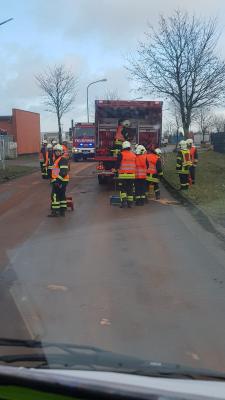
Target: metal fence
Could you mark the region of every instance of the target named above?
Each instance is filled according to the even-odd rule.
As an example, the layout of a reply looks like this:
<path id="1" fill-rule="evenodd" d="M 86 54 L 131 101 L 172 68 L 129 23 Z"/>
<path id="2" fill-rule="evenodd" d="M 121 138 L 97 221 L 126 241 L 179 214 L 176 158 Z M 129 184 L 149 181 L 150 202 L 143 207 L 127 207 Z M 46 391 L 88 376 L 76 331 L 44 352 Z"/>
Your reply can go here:
<path id="1" fill-rule="evenodd" d="M 0 162 L 2 167 L 5 168 L 5 160 L 8 159 L 12 159 L 17 158 L 17 143 L 15 142 L 13 142 L 12 137 L 7 135 L 0 135 Z"/>

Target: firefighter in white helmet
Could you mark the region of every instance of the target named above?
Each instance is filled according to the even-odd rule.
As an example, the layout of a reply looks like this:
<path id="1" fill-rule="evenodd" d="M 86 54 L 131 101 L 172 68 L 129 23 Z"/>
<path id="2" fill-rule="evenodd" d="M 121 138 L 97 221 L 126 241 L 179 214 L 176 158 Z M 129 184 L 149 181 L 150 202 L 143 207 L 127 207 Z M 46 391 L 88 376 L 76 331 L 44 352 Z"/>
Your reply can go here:
<path id="1" fill-rule="evenodd" d="M 143 206 L 145 203 L 146 184 L 147 170 L 149 165 L 147 159 L 147 154 L 146 148 L 142 145 L 138 145 L 136 149 L 136 164 L 135 185 L 135 195 L 136 205 L 139 206 Z"/>
<path id="2" fill-rule="evenodd" d="M 67 208 L 66 194 L 66 190 L 69 180 L 68 165 L 68 161 L 63 155 L 63 147 L 58 143 L 54 148 L 55 159 L 54 163 L 52 167 L 52 177 L 51 181 L 52 185 L 51 202 L 51 213 L 49 217 L 65 216 L 65 212 Z"/>
<path id="3" fill-rule="evenodd" d="M 137 156 L 131 151 L 131 143 L 128 141 L 124 141 L 122 144 L 122 151 L 118 154 L 117 158 L 116 167 L 117 175 L 119 179 L 120 192 L 121 208 L 126 207 L 131 208 L 134 199 L 133 196 L 133 189 L 135 177 L 136 167 L 135 161 Z"/>
<path id="4" fill-rule="evenodd" d="M 188 190 L 189 186 L 189 171 L 191 164 L 190 152 L 187 147 L 187 143 L 185 140 L 181 140 L 179 144 L 179 149 L 177 154 L 176 171 L 178 173 L 180 181 L 180 190 Z"/>
<path id="5" fill-rule="evenodd" d="M 196 169 L 198 162 L 198 153 L 197 149 L 194 145 L 193 143 L 193 139 L 190 138 L 186 140 L 187 146 L 188 150 L 189 148 L 191 161 L 190 171 L 190 175 L 191 183 L 194 184 L 195 184 L 196 174 Z"/>
<path id="6" fill-rule="evenodd" d="M 159 200 L 161 195 L 160 192 L 160 187 L 159 185 L 160 179 L 163 175 L 162 165 L 160 157 L 161 153 L 161 149 L 157 148 L 156 149 L 152 148 L 147 155 L 147 160 L 149 165 L 148 167 L 146 181 L 146 200 L 148 200 L 148 197 L 150 193 L 150 188 L 153 187 L 156 201 L 157 200 Z"/>

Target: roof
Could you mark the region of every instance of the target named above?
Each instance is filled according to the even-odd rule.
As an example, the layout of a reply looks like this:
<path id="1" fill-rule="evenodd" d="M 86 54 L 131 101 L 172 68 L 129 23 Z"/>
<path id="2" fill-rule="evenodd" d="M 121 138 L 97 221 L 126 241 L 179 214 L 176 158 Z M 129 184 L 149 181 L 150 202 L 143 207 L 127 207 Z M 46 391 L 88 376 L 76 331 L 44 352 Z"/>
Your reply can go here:
<path id="1" fill-rule="evenodd" d="M 6 115 L 8 116 L 0 116 L 0 121 L 12 121 L 12 116 L 10 115 Z"/>
<path id="2" fill-rule="evenodd" d="M 163 104 L 163 102 L 161 101 L 145 101 L 125 100 L 96 100 L 95 102 L 97 106 L 102 107 L 106 107 L 108 106 L 113 107 L 128 108 L 126 107 L 139 108 L 162 108 Z"/>

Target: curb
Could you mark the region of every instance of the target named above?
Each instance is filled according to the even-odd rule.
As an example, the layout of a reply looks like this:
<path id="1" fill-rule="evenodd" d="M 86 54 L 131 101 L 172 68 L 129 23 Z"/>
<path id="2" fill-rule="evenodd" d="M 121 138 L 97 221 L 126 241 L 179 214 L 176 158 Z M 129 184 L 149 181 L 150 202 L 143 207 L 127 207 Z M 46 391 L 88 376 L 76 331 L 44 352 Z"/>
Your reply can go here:
<path id="1" fill-rule="evenodd" d="M 183 195 L 181 191 L 177 191 L 177 189 L 164 177 L 163 176 L 162 181 L 167 190 L 170 192 L 173 197 L 186 207 L 188 208 L 192 215 L 203 227 L 205 229 L 211 233 L 212 233 L 219 239 L 225 242 L 225 229 L 224 229 L 214 222 L 211 217 L 210 217 L 197 205 L 189 199 L 184 196 Z"/>

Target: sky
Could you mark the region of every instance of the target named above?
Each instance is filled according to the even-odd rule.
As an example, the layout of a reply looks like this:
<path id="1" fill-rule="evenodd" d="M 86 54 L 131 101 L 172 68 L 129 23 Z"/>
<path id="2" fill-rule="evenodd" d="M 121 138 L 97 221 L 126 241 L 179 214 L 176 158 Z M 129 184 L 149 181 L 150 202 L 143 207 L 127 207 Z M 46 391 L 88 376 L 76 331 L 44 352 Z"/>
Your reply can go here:
<path id="1" fill-rule="evenodd" d="M 107 91 L 116 91 L 120 99 L 126 99 L 130 100 L 141 96 L 135 89 L 135 83 L 130 80 L 125 66 L 128 55 L 135 51 L 138 41 L 143 40 L 149 23 L 156 28 L 160 13 L 168 17 L 177 7 L 201 17 L 208 18 L 214 16 L 218 18 L 218 23 L 222 33 L 220 40 L 221 55 L 225 58 L 225 0 L 95 0 L 0 0 L 0 22 L 13 17 L 12 21 L 0 27 L 0 49 L 1 53 L 0 74 L 0 115 L 10 115 L 12 107 L 41 113 L 41 131 L 57 131 L 57 121 L 55 115 L 45 111 L 42 94 L 35 81 L 35 76 L 48 68 L 58 64 L 64 64 L 78 79 L 77 95 L 72 108 L 62 119 L 63 130 L 67 131 L 71 124 L 71 118 L 76 122 L 85 122 L 87 118 L 86 113 L 86 88 L 89 83 L 105 77 L 108 81 L 91 86 L 89 93 L 91 119 L 94 120 L 94 99 L 103 99 Z M 153 98 L 143 97 L 150 100 Z M 167 112 L 165 107 L 165 117 Z"/>

